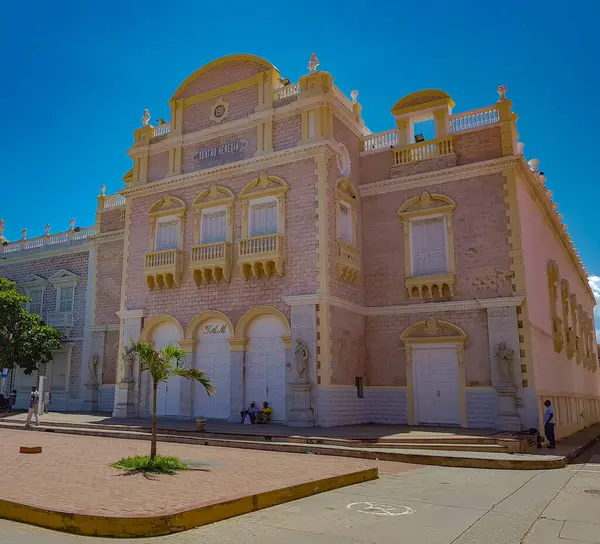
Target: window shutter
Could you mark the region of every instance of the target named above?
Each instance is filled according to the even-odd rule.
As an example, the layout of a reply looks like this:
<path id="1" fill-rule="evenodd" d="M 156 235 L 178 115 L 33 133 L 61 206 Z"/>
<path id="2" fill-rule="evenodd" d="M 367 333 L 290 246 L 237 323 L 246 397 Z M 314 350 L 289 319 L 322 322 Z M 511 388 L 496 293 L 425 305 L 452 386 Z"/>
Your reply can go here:
<path id="1" fill-rule="evenodd" d="M 352 217 L 351 210 L 346 206 L 340 203 L 339 208 L 339 235 L 340 239 L 350 243 L 352 243 Z"/>
<path id="2" fill-rule="evenodd" d="M 423 275 L 437 274 L 447 272 L 446 240 L 445 223 L 443 218 L 425 220 L 412 222 L 411 226 L 412 232 L 412 250 L 413 272 L 414 276 Z"/>
<path id="3" fill-rule="evenodd" d="M 179 227 L 178 222 L 171 222 L 167 223 L 158 223 L 157 226 L 156 247 L 156 251 L 160 251 L 176 249 L 178 248 Z"/>
<path id="4" fill-rule="evenodd" d="M 256 205 L 252 207 L 252 221 L 251 236 L 259 236 L 271 234 L 276 234 L 278 230 L 277 221 L 277 202 L 272 202 L 264 205 Z"/>
<path id="5" fill-rule="evenodd" d="M 202 234 L 202 243 L 214 243 L 226 241 L 226 211 L 204 214 L 203 213 Z"/>

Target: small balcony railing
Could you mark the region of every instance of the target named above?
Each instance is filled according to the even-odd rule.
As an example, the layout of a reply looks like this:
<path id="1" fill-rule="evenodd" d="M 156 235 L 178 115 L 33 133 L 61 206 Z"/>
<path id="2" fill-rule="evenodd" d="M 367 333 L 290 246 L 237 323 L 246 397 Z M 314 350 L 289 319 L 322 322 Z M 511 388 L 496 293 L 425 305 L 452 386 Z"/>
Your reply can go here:
<path id="1" fill-rule="evenodd" d="M 146 254 L 145 259 L 144 273 L 148 289 L 178 286 L 181 284 L 183 255 L 181 251 L 177 250 L 164 250 Z"/>
<path id="2" fill-rule="evenodd" d="M 356 246 L 344 240 L 338 240 L 337 245 L 337 268 L 339 277 L 343 280 L 349 283 L 356 283 L 360 281 L 361 269 L 360 249 Z"/>
<path id="3" fill-rule="evenodd" d="M 197 285 L 213 283 L 217 283 L 223 280 L 229 282 L 231 277 L 232 251 L 232 246 L 230 242 L 219 242 L 213 243 L 202 244 L 192 247 L 190 266 L 194 279 Z"/>
<path id="4" fill-rule="evenodd" d="M 247 280 L 251 277 L 257 278 L 263 276 L 269 277 L 274 273 L 282 277 L 284 271 L 285 249 L 285 241 L 284 236 L 277 234 L 270 234 L 261 236 L 251 237 L 240 240 L 238 248 L 238 264 L 242 273 Z"/>
<path id="5" fill-rule="evenodd" d="M 47 324 L 57 328 L 72 328 L 74 325 L 74 312 L 51 312 L 47 314 L 45 322 Z"/>
<path id="6" fill-rule="evenodd" d="M 454 136 L 448 137 L 440 138 L 417 143 L 402 147 L 393 149 L 395 166 L 407 164 L 454 154 Z"/>

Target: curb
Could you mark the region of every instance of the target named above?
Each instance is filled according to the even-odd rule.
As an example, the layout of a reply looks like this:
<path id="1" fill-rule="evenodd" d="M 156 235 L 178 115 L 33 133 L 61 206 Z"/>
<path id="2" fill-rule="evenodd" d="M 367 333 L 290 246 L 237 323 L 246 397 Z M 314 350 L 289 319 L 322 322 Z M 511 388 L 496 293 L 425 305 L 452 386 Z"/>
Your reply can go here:
<path id="1" fill-rule="evenodd" d="M 187 510 L 153 516 L 114 517 L 52 510 L 0 499 L 0 518 L 69 533 L 87 536 L 121 538 L 160 536 L 180 532 L 291 501 L 347 486 L 378 479 L 378 468 L 373 468 L 336 476 L 247 496 L 242 496 L 219 503 L 203 503 Z"/>
<path id="2" fill-rule="evenodd" d="M 564 468 L 568 463 L 567 457 L 555 457 L 551 459 L 525 459 L 516 457 L 512 459 L 495 459 L 471 457 L 450 456 L 420 453 L 373 451 L 355 448 L 329 447 L 312 444 L 301 444 L 256 442 L 195 437 L 183 437 L 171 435 L 160 435 L 156 438 L 161 442 L 191 444 L 208 446 L 305 454 L 309 452 L 324 455 L 384 461 L 400 462 L 412 464 L 464 468 L 512 470 L 543 470 Z M 145 433 L 118 431 L 97 431 L 86 429 L 57 428 L 32 428 L 33 431 L 124 439 L 149 440 L 149 436 Z"/>

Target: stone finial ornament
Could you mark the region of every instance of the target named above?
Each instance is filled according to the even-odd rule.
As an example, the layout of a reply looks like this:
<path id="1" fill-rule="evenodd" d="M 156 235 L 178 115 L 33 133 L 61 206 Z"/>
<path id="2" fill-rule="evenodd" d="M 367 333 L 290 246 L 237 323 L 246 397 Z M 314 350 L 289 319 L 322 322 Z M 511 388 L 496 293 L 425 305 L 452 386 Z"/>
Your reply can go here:
<path id="1" fill-rule="evenodd" d="M 106 190 L 106 185 L 104 184 L 102 184 L 100 189 L 101 189 L 100 197 L 101 196 L 105 196 Z"/>
<path id="2" fill-rule="evenodd" d="M 518 153 L 522 155 L 524 153 L 524 149 L 525 145 L 523 142 L 517 142 L 517 149 Z"/>
<path id="3" fill-rule="evenodd" d="M 72 218 L 71 219 L 69 223 L 70 227 L 69 230 L 73 230 L 75 226 L 76 221 L 74 220 L 76 219 Z"/>
<path id="4" fill-rule="evenodd" d="M 5 227 L 5 220 L 1 219 L 0 220 L 0 238 L 4 237 L 3 236 L 3 232 Z"/>
<path id="5" fill-rule="evenodd" d="M 23 228 L 21 232 L 22 236 L 22 240 L 28 239 L 27 238 L 27 228 Z"/>
<path id="6" fill-rule="evenodd" d="M 43 233 L 47 236 L 48 236 L 50 231 L 51 226 L 48 222 L 45 226 L 45 233 Z"/>
<path id="7" fill-rule="evenodd" d="M 538 172 L 539 165 L 540 161 L 537 159 L 530 159 L 527 164 L 530 168 L 531 171 L 535 173 L 536 172 Z"/>
<path id="8" fill-rule="evenodd" d="M 141 118 L 143 126 L 148 126 L 149 122 L 151 118 L 150 113 L 148 109 L 146 109 L 145 108 L 143 117 Z"/>
<path id="9" fill-rule="evenodd" d="M 316 54 L 312 53 L 308 65 L 309 70 L 311 73 L 315 73 L 320 64 Z"/>
<path id="10" fill-rule="evenodd" d="M 506 100 L 507 85 L 501 85 L 497 87 L 497 91 L 500 97 L 500 101 Z"/>
<path id="11" fill-rule="evenodd" d="M 357 90 L 352 90 L 350 94 L 352 101 L 353 104 L 357 103 L 357 98 L 359 94 L 359 91 Z"/>

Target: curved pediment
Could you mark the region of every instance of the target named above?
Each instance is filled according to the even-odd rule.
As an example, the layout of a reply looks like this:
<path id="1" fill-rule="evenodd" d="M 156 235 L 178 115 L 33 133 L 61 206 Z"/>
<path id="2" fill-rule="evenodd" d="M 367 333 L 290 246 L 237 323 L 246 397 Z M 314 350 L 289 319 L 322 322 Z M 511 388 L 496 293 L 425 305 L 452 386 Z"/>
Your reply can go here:
<path id="1" fill-rule="evenodd" d="M 225 187 L 214 184 L 212 186 L 199 194 L 195 199 L 193 203 L 194 208 L 217 202 L 223 203 L 233 201 L 234 195 L 232 191 Z"/>
<path id="2" fill-rule="evenodd" d="M 430 317 L 425 320 L 420 321 L 406 328 L 401 335 L 401 340 L 406 343 L 415 342 L 419 342 L 426 343 L 430 342 L 451 343 L 462 343 L 466 342 L 468 336 L 466 332 L 459 326 L 447 321 L 438 320 L 433 317 Z"/>
<path id="3" fill-rule="evenodd" d="M 419 212 L 423 210 L 432 211 L 453 211 L 457 205 L 452 198 L 442 194 L 430 193 L 425 191 L 420 194 L 413 197 L 404 202 L 400 207 L 397 214 L 402 217 L 403 215 L 408 213 Z"/>
<path id="4" fill-rule="evenodd" d="M 437 89 L 429 89 L 415 92 L 408 95 L 398 100 L 391 110 L 392 114 L 396 115 L 400 115 L 422 109 L 423 110 L 443 105 L 447 105 L 450 108 L 454 106 L 454 102 L 450 96 L 445 92 Z"/>
<path id="5" fill-rule="evenodd" d="M 271 193 L 275 194 L 288 191 L 288 184 L 281 178 L 274 176 L 269 176 L 263 172 L 260 176 L 247 184 L 242 190 L 240 194 L 240 198 L 249 198 L 256 194 Z"/>
<path id="6" fill-rule="evenodd" d="M 170 212 L 174 214 L 184 212 L 186 207 L 184 201 L 178 198 L 168 194 L 162 198 L 154 203 L 151 207 L 148 214 L 152 216 L 157 215 L 163 215 Z"/>

